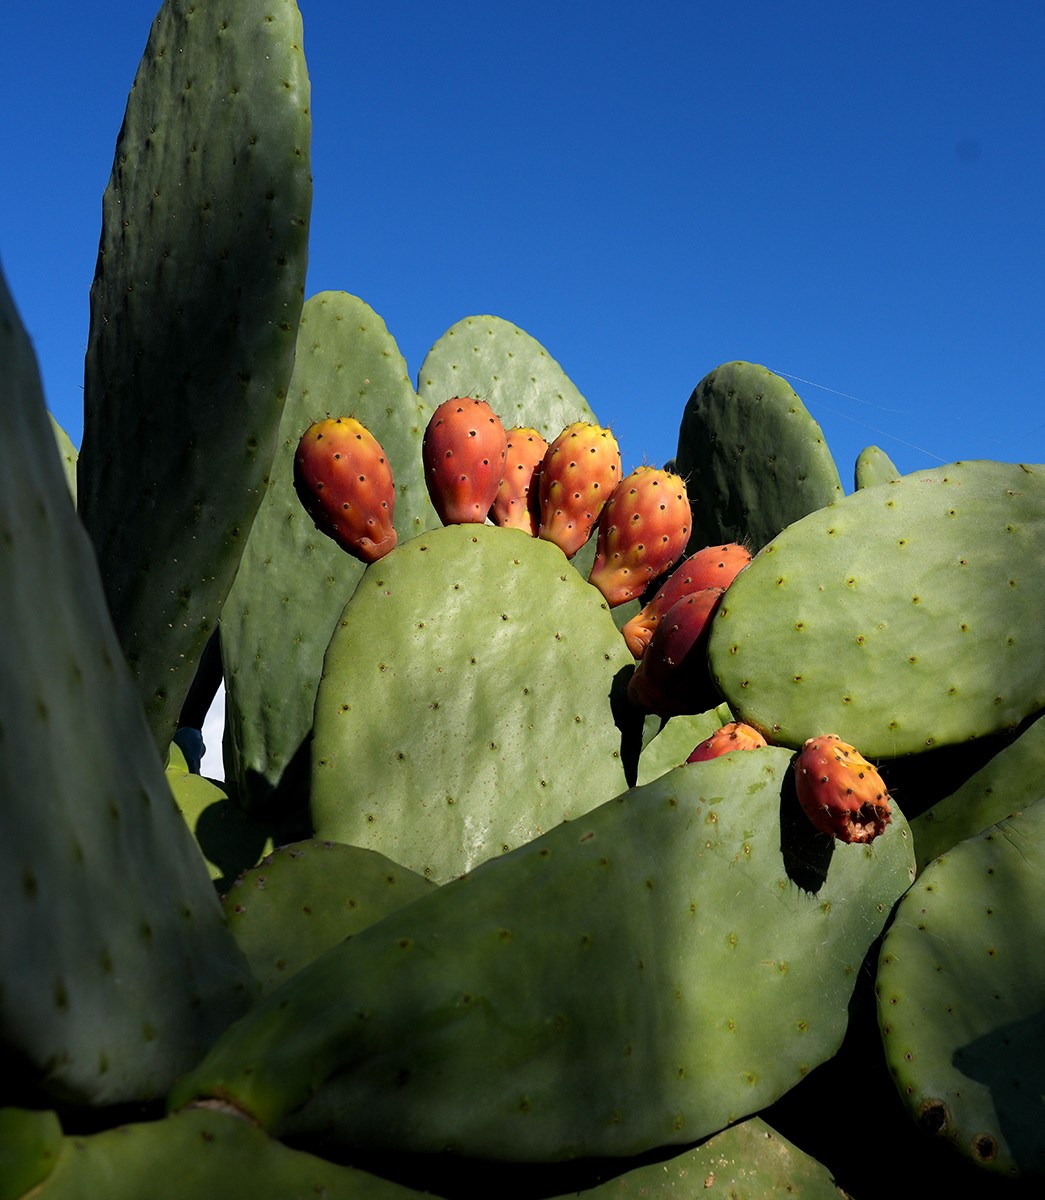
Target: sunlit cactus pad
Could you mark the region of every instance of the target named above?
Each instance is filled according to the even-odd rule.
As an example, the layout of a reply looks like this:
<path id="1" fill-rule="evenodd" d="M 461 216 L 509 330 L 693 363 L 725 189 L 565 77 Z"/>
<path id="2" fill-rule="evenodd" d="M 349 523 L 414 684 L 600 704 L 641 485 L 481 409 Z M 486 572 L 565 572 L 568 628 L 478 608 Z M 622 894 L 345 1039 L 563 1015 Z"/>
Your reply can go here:
<path id="1" fill-rule="evenodd" d="M 519 530 L 457 524 L 418 535 L 366 570 L 330 642 L 317 695 L 312 754 L 312 811 L 316 836 L 376 850 L 439 883 L 530 839 L 623 790 L 625 782 L 611 698 L 617 676 L 630 670 L 632 659 L 598 591 L 579 577 L 558 548 Z"/>
<path id="2" fill-rule="evenodd" d="M 1045 588 L 1045 467 L 976 461 L 932 469 L 860 491 L 793 524 L 772 541 L 734 581 L 713 623 L 709 648 L 712 671 L 736 717 L 760 729 L 770 741 L 799 748 L 807 738 L 833 731 L 868 756 L 892 757 L 982 736 L 1015 725 L 1045 705 L 1045 644 L 1040 635 L 1041 596 Z"/>

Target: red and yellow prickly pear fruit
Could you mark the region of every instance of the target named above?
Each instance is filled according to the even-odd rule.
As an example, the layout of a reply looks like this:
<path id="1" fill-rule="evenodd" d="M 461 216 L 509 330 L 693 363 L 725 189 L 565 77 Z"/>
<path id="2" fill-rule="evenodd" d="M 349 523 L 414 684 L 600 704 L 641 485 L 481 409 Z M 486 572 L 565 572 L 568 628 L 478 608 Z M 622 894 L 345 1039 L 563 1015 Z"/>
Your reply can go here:
<path id="1" fill-rule="evenodd" d="M 685 595 L 712 587 L 727 588 L 742 568 L 751 561 L 751 553 L 742 545 L 735 542 L 726 545 L 705 547 L 684 560 L 645 607 L 622 627 L 622 633 L 634 657 L 641 660 L 659 622 L 665 613 Z"/>
<path id="2" fill-rule="evenodd" d="M 710 588 L 684 596 L 666 613 L 657 626 L 645 654 L 640 660 L 628 684 L 628 698 L 640 709 L 666 719 L 678 715 L 703 712 L 718 701 L 707 660 L 707 646 L 710 624 L 724 591 L 720 588 Z"/>
<path id="3" fill-rule="evenodd" d="M 297 495 L 318 529 L 363 563 L 375 562 L 395 548 L 397 536 L 393 523 L 395 492 L 391 467 L 379 443 L 359 421 L 352 417 L 326 418 L 311 425 L 300 438 L 294 461 L 294 482 Z"/>
<path id="4" fill-rule="evenodd" d="M 536 537 L 540 523 L 539 492 L 539 473 L 548 444 L 538 431 L 529 427 L 516 427 L 507 431 L 507 454 L 504 472 L 489 514 L 491 522 L 500 527 L 517 528 Z"/>
<path id="5" fill-rule="evenodd" d="M 431 416 L 422 440 L 422 461 L 426 485 L 434 508 L 444 525 L 464 523 L 484 523 L 495 499 L 504 471 L 507 452 L 507 434 L 500 419 L 487 402 L 479 399 L 454 397 L 439 405 Z"/>
<path id="6" fill-rule="evenodd" d="M 760 732 L 751 726 L 740 722 L 730 722 L 723 726 L 697 746 L 688 757 L 687 762 L 691 763 L 705 761 L 734 751 L 751 750 L 767 746 L 766 740 Z"/>
<path id="7" fill-rule="evenodd" d="M 569 559 L 585 544 L 604 506 L 621 478 L 622 465 L 618 444 L 610 430 L 593 423 L 575 422 L 565 428 L 549 446 L 540 468 L 539 497 L 541 516 L 539 537 L 555 543 Z"/>
<path id="8" fill-rule="evenodd" d="M 689 538 L 691 514 L 685 485 L 681 477 L 663 469 L 642 466 L 630 473 L 612 492 L 599 518 L 597 550 L 588 581 L 600 590 L 611 608 L 638 598 L 651 583 L 670 568 L 684 552 Z"/>
<path id="9" fill-rule="evenodd" d="M 793 763 L 798 798 L 805 813 L 817 829 L 846 843 L 867 843 L 883 832 L 891 817 L 888 791 L 878 771 L 852 746 L 833 733 L 808 739 Z"/>

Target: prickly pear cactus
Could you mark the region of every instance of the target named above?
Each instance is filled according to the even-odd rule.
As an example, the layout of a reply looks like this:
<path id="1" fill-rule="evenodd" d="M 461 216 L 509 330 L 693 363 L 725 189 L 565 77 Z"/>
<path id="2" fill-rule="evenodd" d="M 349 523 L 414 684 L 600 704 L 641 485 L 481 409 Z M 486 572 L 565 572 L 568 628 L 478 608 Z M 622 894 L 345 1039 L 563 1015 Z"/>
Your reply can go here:
<path id="1" fill-rule="evenodd" d="M 241 803 L 250 811 L 284 810 L 304 805 L 308 791 L 309 740 L 323 656 L 341 612 L 363 574 L 363 565 L 315 529 L 296 494 L 293 481 L 294 454 L 301 434 L 314 422 L 329 416 L 355 415 L 379 441 L 389 459 L 396 488 L 395 527 L 401 542 L 439 523 L 424 486 L 419 447 L 431 409 L 414 393 L 404 360 L 381 318 L 361 300 L 344 292 L 328 291 L 309 298 L 302 312 L 294 368 L 265 499 L 254 521 L 234 583 L 222 609 L 221 641 L 226 691 L 226 766 Z"/>
<path id="2" fill-rule="evenodd" d="M 92 550 L 74 511 L 46 413 L 32 348 L 0 276 L 0 349 L 4 396 L 0 413 L 0 740 L 0 904 L 7 915 L 0 945 L 0 1048 L 48 1098 L 97 1105 L 156 1099 L 247 1004 L 251 980 L 244 960 L 228 933 L 204 863 L 174 803 L 109 617 Z"/>
<path id="3" fill-rule="evenodd" d="M 878 978 L 879 1016 L 886 1058 L 903 1102 L 921 1129 L 946 1141 L 978 1165 L 1006 1177 L 1040 1176 L 1045 1168 L 1045 965 L 1036 950 L 1045 934 L 1042 882 L 1045 878 L 1045 798 L 959 844 L 932 863 L 901 902 L 881 950 Z"/>
<path id="4" fill-rule="evenodd" d="M 595 421 L 590 407 L 557 361 L 534 338 L 510 322 L 489 314 L 464 318 L 448 329 L 429 351 L 418 373 L 418 395 L 434 408 L 453 396 L 473 396 L 487 401 L 501 419 L 506 429 L 523 426 L 534 428 L 550 443 L 572 421 Z"/>
<path id="5" fill-rule="evenodd" d="M 857 458 L 854 471 L 854 482 L 856 490 L 882 483 L 893 482 L 900 478 L 900 473 L 888 455 L 878 447 L 873 445 L 865 448 Z"/>
<path id="6" fill-rule="evenodd" d="M 320 1196 L 335 1200 L 417 1200 L 423 1194 L 348 1166 L 339 1166 L 273 1140 L 241 1120 L 213 1112 L 193 1111 L 155 1121 L 126 1125 L 89 1136 L 64 1138 L 55 1168 L 33 1195 L 35 1200 L 82 1200 L 87 1197 L 105 1197 L 109 1200 L 139 1200 L 145 1190 L 152 1200 L 184 1200 L 185 1196 L 210 1197 L 219 1195 L 227 1200 L 282 1200 Z"/>
<path id="7" fill-rule="evenodd" d="M 919 869 L 967 838 L 1037 801 L 1042 796 L 1042 781 L 1045 777 L 1045 716 L 1039 715 L 977 770 L 970 775 L 951 793 L 914 818 L 911 823 Z"/>
<path id="8" fill-rule="evenodd" d="M 1045 646 L 1038 634 L 1045 531 L 1045 467 L 980 461 L 954 464 L 905 476 L 895 483 L 864 489 L 793 524 L 769 544 L 733 582 L 712 624 L 709 654 L 713 676 L 737 718 L 756 727 L 772 742 L 797 747 L 823 732 L 835 732 L 867 756 L 894 757 L 984 736 L 1016 725 L 1045 705 Z"/>
<path id="9" fill-rule="evenodd" d="M 820 428 L 789 384 L 761 365 L 736 361 L 719 366 L 702 379 L 688 401 L 682 417 L 674 469 L 686 482 L 693 513 L 692 551 L 713 544 L 740 542 L 755 552 L 789 524 L 843 496 L 837 469 Z"/>
<path id="10" fill-rule="evenodd" d="M 246 956 L 262 992 L 272 991 L 328 948 L 430 891 L 436 885 L 372 850 L 313 839 L 277 847 L 253 868 L 242 873 L 223 899 L 231 931 Z"/>
<path id="11" fill-rule="evenodd" d="M 908 830 L 900 817 L 871 847 L 819 844 L 785 791 L 791 755 L 780 748 L 765 748 L 684 767 L 606 803 L 429 894 L 332 949 L 255 1007 L 171 1094 L 175 1108 L 202 1097 L 223 1097 L 269 1129 L 322 1129 L 346 1147 L 454 1152 L 482 1158 L 546 1161 L 593 1155 L 625 1155 L 702 1138 L 774 1100 L 838 1048 L 859 964 L 914 874 Z M 327 1077 L 331 1080 L 295 1120 L 290 1117 Z"/>
<path id="12" fill-rule="evenodd" d="M 311 198 L 309 82 L 303 52 L 300 14 L 293 0 L 243 0 L 232 13 L 217 5 L 167 0 L 156 18 L 130 94 L 105 197 L 86 360 L 84 433 L 78 469 L 80 512 L 96 549 L 110 611 L 159 749 L 166 751 L 204 646 L 214 629 L 264 490 L 293 363 L 305 275 Z"/>
<path id="13" fill-rule="evenodd" d="M 632 660 L 599 592 L 581 579 L 557 548 L 517 530 L 458 524 L 430 531 L 405 543 L 366 570 L 331 639 L 318 689 L 313 740 L 311 808 L 316 836 L 373 849 L 436 882 L 444 882 L 611 797 L 625 787 L 620 734 L 612 711 L 615 682 Z M 584 762 L 584 787 L 577 788 L 575 771 Z"/>

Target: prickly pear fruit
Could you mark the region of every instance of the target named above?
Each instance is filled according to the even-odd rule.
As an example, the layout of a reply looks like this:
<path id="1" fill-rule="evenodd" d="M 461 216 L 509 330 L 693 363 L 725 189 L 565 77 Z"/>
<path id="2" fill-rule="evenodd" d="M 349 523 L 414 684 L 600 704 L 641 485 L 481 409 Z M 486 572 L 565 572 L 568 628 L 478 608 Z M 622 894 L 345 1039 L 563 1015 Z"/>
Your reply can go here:
<path id="1" fill-rule="evenodd" d="M 684 596 L 712 587 L 727 588 L 739 572 L 752 559 L 749 550 L 738 542 L 702 548 L 684 560 L 645 607 L 622 627 L 622 633 L 634 657 L 638 659 L 642 657 L 657 625 L 665 613 Z"/>
<path id="2" fill-rule="evenodd" d="M 643 466 L 633 471 L 613 490 L 599 518 L 597 548 L 589 580 L 603 595 L 611 608 L 640 597 L 645 589 L 672 566 L 684 552 L 689 538 L 691 514 L 685 486 L 681 477 L 663 469 Z"/>
<path id="3" fill-rule="evenodd" d="M 657 625 L 649 645 L 628 683 L 628 697 L 637 707 L 666 719 L 678 715 L 703 712 L 717 701 L 707 662 L 706 650 L 711 619 L 724 592 L 723 588 L 710 588 L 681 597 Z"/>
<path id="4" fill-rule="evenodd" d="M 833 733 L 807 739 L 793 763 L 798 798 L 805 813 L 817 829 L 846 843 L 866 843 L 881 835 L 890 820 L 891 814 L 888 791 L 878 771 L 852 746 Z"/>
<path id="5" fill-rule="evenodd" d="M 536 429 L 529 427 L 516 427 L 507 431 L 507 454 L 504 472 L 489 515 L 492 522 L 499 527 L 517 528 L 533 536 L 537 535 L 540 523 L 539 494 L 539 471 L 549 444 Z"/>
<path id="6" fill-rule="evenodd" d="M 311 425 L 300 438 L 294 461 L 294 481 L 297 494 L 318 529 L 359 560 L 367 564 L 378 560 L 396 547 L 397 535 L 393 523 L 395 493 L 391 467 L 380 444 L 360 422 L 351 416 L 324 419 Z"/>
<path id="7" fill-rule="evenodd" d="M 542 463 L 539 484 L 541 520 L 538 536 L 557 545 L 569 559 L 585 544 L 613 490 L 620 481 L 622 466 L 618 444 L 611 431 L 596 424 L 580 421 L 568 425 L 550 445 Z"/>
<path id="8" fill-rule="evenodd" d="M 453 397 L 437 407 L 430 418 L 422 442 L 422 458 L 425 480 L 433 506 L 444 525 L 473 523 L 484 524 L 496 497 L 505 468 L 507 452 L 507 434 L 499 417 L 486 401 L 471 397 Z"/>
<path id="9" fill-rule="evenodd" d="M 766 740 L 760 732 L 748 724 L 737 722 L 729 722 L 699 744 L 688 757 L 687 763 L 700 762 L 738 750 L 753 750 L 767 745 Z"/>

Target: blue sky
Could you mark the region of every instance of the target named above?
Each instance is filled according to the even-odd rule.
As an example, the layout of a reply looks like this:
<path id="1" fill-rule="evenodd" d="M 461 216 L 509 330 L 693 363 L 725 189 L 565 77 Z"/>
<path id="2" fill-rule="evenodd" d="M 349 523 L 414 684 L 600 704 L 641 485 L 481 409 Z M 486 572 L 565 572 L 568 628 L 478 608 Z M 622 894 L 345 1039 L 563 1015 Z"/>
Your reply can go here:
<path id="1" fill-rule="evenodd" d="M 904 472 L 965 457 L 1045 462 L 1045 228 L 1045 88 L 1041 83 L 1045 6 L 1020 0 L 979 3 L 650 3 L 380 4 L 301 0 L 313 97 L 315 197 L 307 294 L 334 287 L 363 296 L 385 319 L 415 377 L 426 350 L 456 319 L 487 311 L 515 322 L 544 343 L 619 438 L 627 467 L 672 456 L 683 404 L 702 375 L 720 362 L 743 357 L 787 375 L 822 427 L 848 489 L 859 449 L 878 443 Z M 147 0 L 108 0 L 103 6 L 41 1 L 6 12 L 4 57 L 8 149 L 0 166 L 5 212 L 0 258 L 40 359 L 49 405 L 78 444 L 88 295 L 97 250 L 101 199 L 127 94 L 157 6 Z"/>

